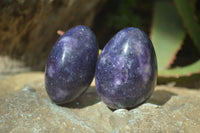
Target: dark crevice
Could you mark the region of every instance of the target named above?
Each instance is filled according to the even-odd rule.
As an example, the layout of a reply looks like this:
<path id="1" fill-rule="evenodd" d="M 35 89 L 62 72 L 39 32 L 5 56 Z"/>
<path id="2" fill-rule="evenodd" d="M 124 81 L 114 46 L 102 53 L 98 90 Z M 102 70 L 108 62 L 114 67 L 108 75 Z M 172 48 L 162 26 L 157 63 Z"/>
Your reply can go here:
<path id="1" fill-rule="evenodd" d="M 94 21 L 93 29 L 97 37 L 97 39 L 99 43 L 99 48 L 102 49 L 111 38 L 120 30 L 127 27 L 135 27 L 139 28 L 144 31 L 148 34 L 150 33 L 150 29 L 153 9 L 154 1 L 140 0 L 129 0 L 125 1 L 121 0 L 109 0 L 106 4 L 102 10 L 96 17 Z"/>
<path id="2" fill-rule="evenodd" d="M 200 59 L 200 54 L 197 49 L 194 45 L 192 41 L 189 36 L 190 35 L 187 35 L 185 40 L 181 49 L 178 53 L 174 62 L 171 67 L 172 68 L 186 66 L 195 62 Z"/>

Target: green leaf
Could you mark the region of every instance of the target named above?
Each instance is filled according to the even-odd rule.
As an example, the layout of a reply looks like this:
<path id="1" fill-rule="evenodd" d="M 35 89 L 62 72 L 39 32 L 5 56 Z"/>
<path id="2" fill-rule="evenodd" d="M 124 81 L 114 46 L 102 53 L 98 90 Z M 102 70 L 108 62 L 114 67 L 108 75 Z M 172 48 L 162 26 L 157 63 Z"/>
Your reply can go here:
<path id="1" fill-rule="evenodd" d="M 198 24 L 195 20 L 194 11 L 192 4 L 189 0 L 174 0 L 175 3 L 179 13 L 183 21 L 184 25 L 188 32 L 195 45 L 199 52 L 200 52 L 200 28 Z"/>
<path id="2" fill-rule="evenodd" d="M 199 73 L 200 75 L 200 60 L 199 60 L 194 63 L 190 65 L 183 67 L 173 68 L 175 69 L 161 70 L 157 72 L 160 74 L 157 74 L 161 77 L 173 77 L 178 78 L 182 77 L 186 76 L 184 77 L 191 76 L 193 74 Z"/>
<path id="3" fill-rule="evenodd" d="M 182 25 L 180 17 L 178 16 L 176 8 L 171 1 L 157 1 L 155 2 L 155 6 L 153 22 L 151 33 L 151 39 L 153 43 L 157 57 L 158 66 L 158 70 L 164 70 L 170 67 L 170 66 L 173 62 L 179 49 L 180 49 L 185 37 L 185 31 Z"/>
<path id="4" fill-rule="evenodd" d="M 194 79 L 199 79 L 200 77 L 200 60 L 198 60 L 198 61 L 190 65 L 184 67 L 171 69 L 167 70 L 160 70 L 158 75 L 158 83 L 174 82 L 185 83 L 189 81 L 196 80 Z"/>

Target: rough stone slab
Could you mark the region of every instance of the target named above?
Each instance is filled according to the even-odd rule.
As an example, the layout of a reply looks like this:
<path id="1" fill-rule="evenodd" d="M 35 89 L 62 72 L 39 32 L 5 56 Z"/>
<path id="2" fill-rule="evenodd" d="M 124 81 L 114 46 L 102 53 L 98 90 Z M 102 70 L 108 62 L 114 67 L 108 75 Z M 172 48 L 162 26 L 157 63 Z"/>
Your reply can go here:
<path id="1" fill-rule="evenodd" d="M 92 84 L 88 91 L 77 100 L 70 104 L 60 107 L 51 102 L 46 93 L 44 85 L 43 73 L 27 73 L 25 74 L 17 75 L 7 78 L 7 82 L 10 82 L 10 86 L 5 81 L 0 83 L 0 132 L 21 132 L 19 133 L 28 132 L 86 132 L 90 133 L 99 132 L 120 132 L 118 133 L 131 132 L 151 132 L 153 133 L 168 132 L 172 133 L 177 132 L 185 132 L 198 133 L 200 130 L 200 90 L 189 90 L 185 88 L 178 88 L 166 86 L 157 86 L 151 98 L 147 102 L 136 108 L 131 110 L 121 109 L 111 111 L 104 103 L 100 101 L 95 89 L 94 84 Z M 11 89 L 15 86 L 11 85 L 14 81 L 16 82 L 15 87 L 18 89 Z M 10 90 L 5 93 L 1 93 L 6 89 Z M 16 81 L 23 80 L 24 78 L 24 83 Z"/>

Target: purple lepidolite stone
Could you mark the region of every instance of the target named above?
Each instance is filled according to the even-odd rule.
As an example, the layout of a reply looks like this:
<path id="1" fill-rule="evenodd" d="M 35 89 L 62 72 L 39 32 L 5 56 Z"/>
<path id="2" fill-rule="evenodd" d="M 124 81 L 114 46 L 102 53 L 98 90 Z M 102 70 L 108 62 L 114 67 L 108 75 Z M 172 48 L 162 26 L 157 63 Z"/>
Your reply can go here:
<path id="1" fill-rule="evenodd" d="M 96 38 L 92 31 L 88 27 L 84 26 L 76 26 L 65 33 L 59 38 L 53 47 L 47 60 L 46 68 L 45 73 L 45 86 L 48 94 L 51 100 L 58 104 L 63 104 L 68 103 L 72 101 L 82 94 L 89 87 L 92 80 L 94 76 L 96 63 L 98 54 L 98 48 Z"/>
<path id="2" fill-rule="evenodd" d="M 129 27 L 131 28 L 126 28 L 117 33 L 107 44 L 104 48 L 97 62 L 96 70 L 95 75 L 96 88 L 98 93 L 102 100 L 106 103 L 108 107 L 115 109 L 122 108 L 132 108 L 146 101 L 151 95 L 155 87 L 157 80 L 157 66 L 156 57 L 152 43 L 149 38 L 144 32 L 137 28 Z"/>

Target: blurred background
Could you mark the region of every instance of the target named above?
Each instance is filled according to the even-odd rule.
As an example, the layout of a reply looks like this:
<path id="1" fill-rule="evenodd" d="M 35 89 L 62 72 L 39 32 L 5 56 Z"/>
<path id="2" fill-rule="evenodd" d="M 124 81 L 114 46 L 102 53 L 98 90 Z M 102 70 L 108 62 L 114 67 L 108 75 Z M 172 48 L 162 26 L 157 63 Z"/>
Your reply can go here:
<path id="1" fill-rule="evenodd" d="M 146 32 L 153 42 L 157 57 L 158 67 L 158 84 L 164 84 L 189 87 L 190 88 L 200 88 L 200 1 L 196 0 L 112 0 L 1 0 L 0 3 L 0 80 L 4 80 L 8 76 L 24 72 L 35 71 L 44 71 L 46 60 L 51 49 L 58 37 L 57 31 L 60 30 L 66 31 L 76 25 L 88 25 L 94 32 L 96 34 L 100 50 L 104 47 L 111 37 L 120 30 L 126 27 L 137 27 Z"/>

